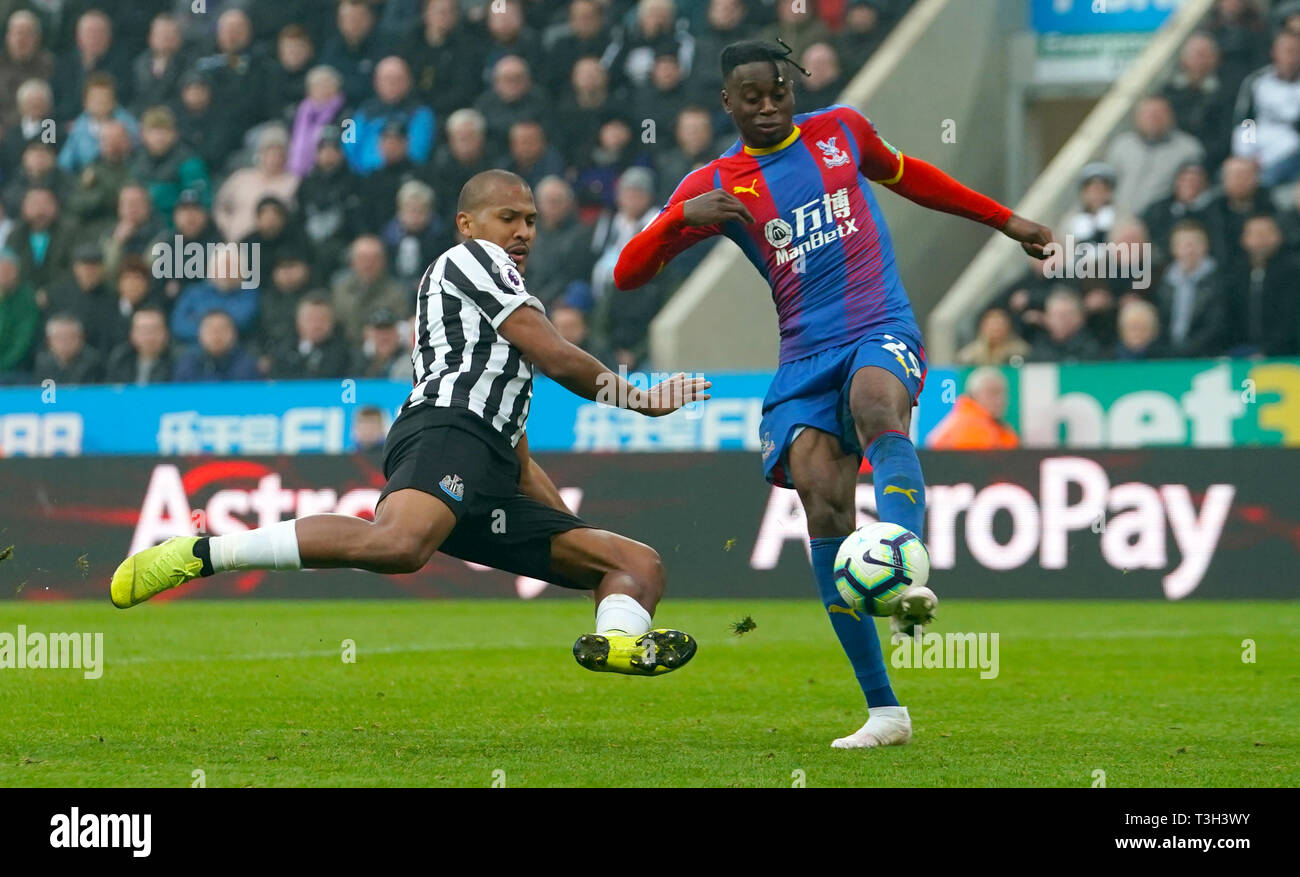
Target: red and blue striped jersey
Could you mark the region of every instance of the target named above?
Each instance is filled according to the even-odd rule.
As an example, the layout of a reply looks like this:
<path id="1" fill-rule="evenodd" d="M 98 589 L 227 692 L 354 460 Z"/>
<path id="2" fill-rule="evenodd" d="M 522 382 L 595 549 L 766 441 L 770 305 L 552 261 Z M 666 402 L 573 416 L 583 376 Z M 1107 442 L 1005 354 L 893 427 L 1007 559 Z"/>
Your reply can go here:
<path id="1" fill-rule="evenodd" d="M 795 128 L 785 141 L 767 149 L 752 149 L 738 141 L 726 153 L 685 177 L 674 192 L 664 210 L 718 187 L 739 197 L 756 220 L 752 226 L 737 222 L 680 229 L 680 250 L 712 235 L 723 234 L 735 242 L 770 285 L 779 320 L 781 364 L 854 341 L 871 332 L 897 330 L 917 339 L 921 336 L 896 266 L 890 234 L 868 181 L 896 184 L 903 174 L 904 156 L 881 138 L 872 123 L 854 108 L 838 105 L 794 117 Z"/>

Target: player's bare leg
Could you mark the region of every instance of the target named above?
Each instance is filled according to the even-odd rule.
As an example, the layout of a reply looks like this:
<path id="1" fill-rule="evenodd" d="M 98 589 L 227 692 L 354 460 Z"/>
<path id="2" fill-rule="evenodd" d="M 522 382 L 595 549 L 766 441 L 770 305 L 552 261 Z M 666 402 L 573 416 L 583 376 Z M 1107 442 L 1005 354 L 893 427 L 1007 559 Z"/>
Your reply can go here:
<path id="1" fill-rule="evenodd" d="M 427 493 L 407 488 L 390 494 L 381 502 L 373 522 L 349 516 L 327 514 L 280 522 L 268 527 L 209 538 L 177 537 L 128 557 L 115 571 L 110 588 L 111 601 L 120 608 L 128 608 L 200 576 L 240 569 L 356 568 L 381 573 L 411 573 L 422 567 L 451 532 L 457 520 L 445 504 Z"/>
<path id="2" fill-rule="evenodd" d="M 909 392 L 897 376 L 883 368 L 868 366 L 858 370 L 853 377 L 850 388 L 850 407 L 860 445 L 872 460 L 879 518 L 905 527 L 923 538 L 924 510 L 924 485 L 914 449 L 909 438 L 912 402 Z M 912 637 L 916 631 L 934 620 L 938 601 L 934 591 L 923 585 L 914 585 L 901 594 L 898 610 L 890 619 L 892 633 Z"/>
<path id="3" fill-rule="evenodd" d="M 297 521 L 297 537 L 303 568 L 355 568 L 381 573 L 408 573 L 417 571 L 425 565 L 456 525 L 456 517 L 443 501 L 423 491 L 408 488 L 394 491 L 379 503 L 373 524 L 358 518 L 331 514 L 310 516 Z"/>
<path id="4" fill-rule="evenodd" d="M 580 637 L 573 647 L 576 661 L 587 669 L 654 676 L 680 668 L 694 656 L 697 644 L 693 637 L 678 630 L 651 629 L 651 617 L 664 591 L 663 567 L 658 553 L 648 546 L 610 531 L 584 528 L 565 532 L 552 538 L 552 571 L 573 586 L 592 590 L 596 604 L 596 632 Z"/>

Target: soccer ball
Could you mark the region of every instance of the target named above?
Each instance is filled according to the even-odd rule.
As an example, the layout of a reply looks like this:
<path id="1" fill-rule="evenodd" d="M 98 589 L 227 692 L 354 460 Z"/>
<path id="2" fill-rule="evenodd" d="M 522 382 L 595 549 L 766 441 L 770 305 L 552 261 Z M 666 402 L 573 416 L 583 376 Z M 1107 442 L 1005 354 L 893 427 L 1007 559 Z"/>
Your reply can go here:
<path id="1" fill-rule="evenodd" d="M 904 591 L 913 585 L 924 586 L 928 580 L 930 565 L 928 553 L 920 538 L 905 528 L 893 523 L 875 522 L 864 526 L 845 538 L 837 553 L 834 569 L 834 581 L 841 597 L 852 610 L 865 611 L 874 616 L 887 617 L 893 614 Z"/>

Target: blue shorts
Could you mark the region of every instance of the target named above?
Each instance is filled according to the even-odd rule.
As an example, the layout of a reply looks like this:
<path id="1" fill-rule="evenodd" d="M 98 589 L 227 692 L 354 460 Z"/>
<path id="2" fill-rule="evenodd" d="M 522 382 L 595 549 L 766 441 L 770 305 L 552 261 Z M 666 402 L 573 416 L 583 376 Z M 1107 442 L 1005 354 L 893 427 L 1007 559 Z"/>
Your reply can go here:
<path id="1" fill-rule="evenodd" d="M 802 428 L 811 427 L 838 437 L 844 453 L 862 456 L 865 450 L 860 447 L 849 405 L 849 392 L 853 377 L 862 367 L 875 366 L 888 370 L 904 384 L 915 403 L 923 385 L 926 372 L 924 349 L 917 338 L 896 329 L 871 333 L 856 342 L 817 353 L 782 365 L 778 368 L 764 401 L 760 433 L 765 478 L 774 485 L 789 488 L 794 486 L 788 472 L 787 457 L 789 449 Z"/>

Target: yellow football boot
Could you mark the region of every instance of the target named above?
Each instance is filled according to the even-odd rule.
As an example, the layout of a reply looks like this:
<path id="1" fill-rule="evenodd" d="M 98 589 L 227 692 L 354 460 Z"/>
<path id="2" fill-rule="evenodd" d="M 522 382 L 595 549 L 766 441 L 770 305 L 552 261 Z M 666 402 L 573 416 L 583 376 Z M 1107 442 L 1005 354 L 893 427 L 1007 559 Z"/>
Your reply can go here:
<path id="1" fill-rule="evenodd" d="M 579 638 L 573 648 L 574 657 L 580 665 L 592 671 L 620 673 L 630 675 L 660 675 L 678 669 L 690 661 L 696 653 L 697 643 L 694 638 L 683 632 L 669 629 L 656 629 L 637 636 L 618 634 L 586 634 Z"/>
<path id="2" fill-rule="evenodd" d="M 129 608 L 151 598 L 157 594 L 199 577 L 203 562 L 193 554 L 193 548 L 199 537 L 175 537 L 132 555 L 122 562 L 113 575 L 110 587 L 110 597 L 115 606 L 122 609 Z"/>

